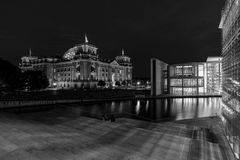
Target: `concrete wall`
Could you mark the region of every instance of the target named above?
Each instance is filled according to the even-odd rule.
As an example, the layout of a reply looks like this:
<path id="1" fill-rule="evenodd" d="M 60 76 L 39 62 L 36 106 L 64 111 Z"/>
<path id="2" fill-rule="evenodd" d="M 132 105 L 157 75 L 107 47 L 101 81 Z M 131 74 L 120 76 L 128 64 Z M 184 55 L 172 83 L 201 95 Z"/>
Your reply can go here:
<path id="1" fill-rule="evenodd" d="M 163 94 L 164 90 L 164 79 L 163 70 L 167 70 L 167 64 L 157 59 L 153 58 L 152 60 L 151 58 L 151 95 L 153 96 L 157 96 Z"/>

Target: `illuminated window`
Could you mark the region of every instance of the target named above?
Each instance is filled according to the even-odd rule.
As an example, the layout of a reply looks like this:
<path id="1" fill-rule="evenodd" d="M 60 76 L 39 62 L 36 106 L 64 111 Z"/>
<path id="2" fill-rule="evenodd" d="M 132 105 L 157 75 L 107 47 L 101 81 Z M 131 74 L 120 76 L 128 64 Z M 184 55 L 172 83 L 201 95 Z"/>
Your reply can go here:
<path id="1" fill-rule="evenodd" d="M 184 79 L 183 81 L 183 85 L 186 86 L 197 86 L 197 79 Z"/>
<path id="2" fill-rule="evenodd" d="M 192 75 L 193 73 L 193 67 L 191 66 L 184 66 L 183 73 L 185 75 Z"/>
<path id="3" fill-rule="evenodd" d="M 175 74 L 178 75 L 182 75 L 182 66 L 176 66 L 175 70 Z"/>
<path id="4" fill-rule="evenodd" d="M 204 80 L 202 79 L 198 79 L 198 84 L 199 86 L 203 86 L 204 84 Z"/>
<path id="5" fill-rule="evenodd" d="M 203 87 L 199 87 L 199 93 L 204 93 L 204 88 Z"/>
<path id="6" fill-rule="evenodd" d="M 182 95 L 182 93 L 183 89 L 181 88 L 176 88 L 174 87 L 170 90 L 172 90 L 172 94 L 177 95 Z"/>
<path id="7" fill-rule="evenodd" d="M 182 79 L 171 79 L 170 84 L 172 86 L 182 86 Z"/>
<path id="8" fill-rule="evenodd" d="M 203 77 L 204 75 L 204 66 L 202 65 L 198 65 L 198 76 Z"/>
<path id="9" fill-rule="evenodd" d="M 183 91 L 184 93 L 182 94 L 187 95 L 196 95 L 197 93 L 197 88 L 184 88 Z"/>

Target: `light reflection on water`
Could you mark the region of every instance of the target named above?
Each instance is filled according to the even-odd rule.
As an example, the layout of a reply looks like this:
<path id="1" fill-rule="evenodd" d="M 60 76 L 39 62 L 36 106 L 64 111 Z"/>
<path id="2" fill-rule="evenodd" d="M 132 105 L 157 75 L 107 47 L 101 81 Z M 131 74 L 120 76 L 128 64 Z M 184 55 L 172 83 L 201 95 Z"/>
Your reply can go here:
<path id="1" fill-rule="evenodd" d="M 213 116 L 217 114 L 221 114 L 221 98 L 187 98 L 183 99 L 180 98 L 176 99 L 168 99 L 146 100 L 122 101 L 107 102 L 95 104 L 91 104 L 83 105 L 75 107 L 71 107 L 71 109 L 66 108 L 66 110 L 71 111 L 75 113 L 81 113 L 85 115 L 90 117 L 101 118 L 105 114 L 113 114 L 117 117 L 125 117 L 141 119 L 146 120 L 156 121 L 169 120 L 176 120 L 197 118 L 202 117 Z"/>
<path id="2" fill-rule="evenodd" d="M 188 98 L 190 99 L 173 99 L 172 105 L 168 106 L 172 108 L 172 115 L 176 115 L 175 120 L 186 119 L 203 117 L 212 116 L 216 114 L 221 114 L 221 108 L 220 103 L 221 105 L 221 100 L 218 98 L 206 98 L 192 99 Z"/>

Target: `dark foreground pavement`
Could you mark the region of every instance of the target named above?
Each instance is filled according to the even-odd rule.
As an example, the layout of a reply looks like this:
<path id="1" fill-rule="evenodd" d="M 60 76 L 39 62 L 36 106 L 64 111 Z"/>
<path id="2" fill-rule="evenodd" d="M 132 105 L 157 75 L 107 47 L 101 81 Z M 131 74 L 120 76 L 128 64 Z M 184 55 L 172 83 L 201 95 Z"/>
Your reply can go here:
<path id="1" fill-rule="evenodd" d="M 154 123 L 122 118 L 113 123 L 108 122 L 85 117 L 71 117 L 71 115 L 65 116 L 56 114 L 55 116 L 42 113 L 29 113 L 31 114 L 11 115 L 0 114 L 0 159 L 3 160 L 149 160 L 229 160 L 234 159 L 233 155 L 220 127 L 220 120 L 217 118 L 205 118 L 194 120 L 187 120 L 174 122 Z M 210 131 L 206 128 L 212 128 Z"/>

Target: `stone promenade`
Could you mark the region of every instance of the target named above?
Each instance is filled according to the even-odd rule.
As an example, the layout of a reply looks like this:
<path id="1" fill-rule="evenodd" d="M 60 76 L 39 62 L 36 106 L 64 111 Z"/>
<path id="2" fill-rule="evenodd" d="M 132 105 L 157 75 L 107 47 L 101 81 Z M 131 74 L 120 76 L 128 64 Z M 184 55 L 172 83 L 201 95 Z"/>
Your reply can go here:
<path id="1" fill-rule="evenodd" d="M 173 122 L 153 123 L 123 118 L 118 119 L 113 123 L 108 122 L 82 116 L 80 117 L 72 116 L 67 113 L 63 115 L 43 113 L 39 113 L 19 114 L 19 115 L 0 113 L 0 159 L 3 160 L 229 160 L 235 159 L 223 135 L 220 126 L 219 118 L 206 118 L 194 120 L 188 120 Z M 213 129 L 208 131 L 208 127 Z"/>

